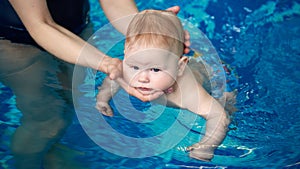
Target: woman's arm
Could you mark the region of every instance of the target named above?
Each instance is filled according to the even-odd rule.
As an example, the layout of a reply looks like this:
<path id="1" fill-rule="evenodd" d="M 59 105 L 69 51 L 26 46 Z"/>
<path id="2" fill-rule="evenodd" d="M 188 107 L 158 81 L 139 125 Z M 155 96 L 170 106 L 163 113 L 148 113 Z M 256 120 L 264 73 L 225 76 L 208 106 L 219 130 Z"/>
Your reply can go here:
<path id="1" fill-rule="evenodd" d="M 68 30 L 55 23 L 51 16 L 47 6 L 46 0 L 10 0 L 10 2 L 28 31 L 32 37 L 39 45 L 52 54 L 59 58 L 63 60 L 74 64 L 78 64 L 102 71 L 106 73 L 112 74 L 113 78 L 119 76 L 112 73 L 116 67 L 120 67 L 121 62 L 116 59 L 112 59 L 105 55 L 95 48 L 87 43 L 79 37 Z M 82 51 L 83 47 L 85 49 L 83 53 Z"/>
<path id="2" fill-rule="evenodd" d="M 138 13 L 138 9 L 137 8 L 134 0 L 99 0 L 99 1 L 104 12 L 106 16 L 112 24 L 117 30 L 125 35 L 127 31 L 128 26 L 134 14 Z"/>
<path id="3" fill-rule="evenodd" d="M 136 6 L 136 4 L 134 0 L 121 0 L 123 1 L 117 0 L 99 0 L 100 3 L 102 8 L 103 9 L 106 16 L 117 30 L 125 35 L 129 24 L 134 15 L 135 14 L 139 12 L 139 11 Z M 174 6 L 167 9 L 165 10 L 171 11 L 177 14 L 180 10 L 179 6 Z M 186 46 L 188 51 L 186 53 L 189 51 L 188 48 L 190 45 L 189 37 L 189 33 L 187 31 L 186 34 L 185 38 L 186 42 L 185 44 Z"/>

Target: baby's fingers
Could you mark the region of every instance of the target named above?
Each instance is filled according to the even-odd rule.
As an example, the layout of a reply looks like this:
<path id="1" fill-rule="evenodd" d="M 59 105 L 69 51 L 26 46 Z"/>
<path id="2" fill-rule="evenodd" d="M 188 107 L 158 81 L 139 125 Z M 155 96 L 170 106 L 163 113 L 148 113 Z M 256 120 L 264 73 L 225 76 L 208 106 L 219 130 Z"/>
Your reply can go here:
<path id="1" fill-rule="evenodd" d="M 194 144 L 191 146 L 187 147 L 187 151 L 191 151 L 195 149 L 199 149 L 201 146 L 201 144 L 197 143 L 195 144 Z"/>
<path id="2" fill-rule="evenodd" d="M 205 152 L 197 151 L 193 152 L 195 151 L 191 151 L 189 155 L 191 158 L 197 159 L 203 161 L 210 162 L 213 157 L 213 154 L 209 154 Z"/>
<path id="3" fill-rule="evenodd" d="M 192 159 L 193 158 L 200 160 L 210 162 L 214 155 L 213 153 L 214 153 L 213 147 L 212 149 L 211 146 L 205 145 L 198 143 L 195 144 L 191 146 L 187 147 L 187 151 L 189 151 L 189 155 Z"/>
<path id="4" fill-rule="evenodd" d="M 109 116 L 113 116 L 113 112 L 110 106 L 108 106 L 110 105 L 104 102 L 99 102 L 96 104 L 96 108 L 104 115 Z"/>

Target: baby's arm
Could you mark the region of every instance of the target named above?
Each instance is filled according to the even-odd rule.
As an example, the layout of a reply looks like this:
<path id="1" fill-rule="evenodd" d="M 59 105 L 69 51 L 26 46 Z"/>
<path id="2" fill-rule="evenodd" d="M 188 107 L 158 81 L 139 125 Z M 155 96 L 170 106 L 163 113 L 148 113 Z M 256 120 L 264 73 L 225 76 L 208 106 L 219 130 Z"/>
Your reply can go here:
<path id="1" fill-rule="evenodd" d="M 227 132 L 230 121 L 224 109 L 220 104 L 218 104 L 220 103 L 210 96 L 209 96 L 204 99 L 202 97 L 201 102 L 203 103 L 207 103 L 207 106 L 203 106 L 203 107 L 207 107 L 208 112 L 206 111 L 208 113 L 196 113 L 202 116 L 207 120 L 206 123 L 206 131 L 204 137 L 200 140 L 201 141 L 187 148 L 190 152 L 190 157 L 205 161 L 209 161 L 213 158 L 214 154 L 214 150 L 221 144 L 225 137 Z"/>
<path id="2" fill-rule="evenodd" d="M 107 116 L 113 116 L 113 112 L 109 104 L 109 101 L 112 97 L 118 90 L 119 88 L 119 84 L 112 80 L 107 77 L 108 78 L 105 78 L 102 85 L 98 87 L 98 90 L 96 107 L 101 113 Z"/>

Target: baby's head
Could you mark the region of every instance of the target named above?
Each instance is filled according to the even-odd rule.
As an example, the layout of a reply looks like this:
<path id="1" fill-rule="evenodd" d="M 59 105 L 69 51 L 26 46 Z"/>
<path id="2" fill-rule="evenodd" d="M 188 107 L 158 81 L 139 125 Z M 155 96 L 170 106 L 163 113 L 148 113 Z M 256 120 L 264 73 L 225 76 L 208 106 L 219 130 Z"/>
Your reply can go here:
<path id="1" fill-rule="evenodd" d="M 165 91 L 173 86 L 178 76 L 182 75 L 184 69 L 187 62 L 186 57 L 182 57 L 184 48 L 184 31 L 180 21 L 174 13 L 166 11 L 150 10 L 146 10 L 137 14 L 136 14 L 129 25 L 126 36 L 123 67 L 123 75 L 125 80 L 132 86 L 139 90 L 142 94 L 147 95 L 155 93 L 157 91 Z"/>
<path id="2" fill-rule="evenodd" d="M 137 14 L 136 14 L 129 25 L 126 36 L 125 49 L 125 55 L 126 51 L 133 50 L 135 51 L 142 48 L 159 48 L 163 49 L 168 50 L 180 57 L 182 56 L 184 48 L 184 31 L 181 23 L 177 16 L 172 12 L 168 11 L 154 10 L 145 10 Z"/>

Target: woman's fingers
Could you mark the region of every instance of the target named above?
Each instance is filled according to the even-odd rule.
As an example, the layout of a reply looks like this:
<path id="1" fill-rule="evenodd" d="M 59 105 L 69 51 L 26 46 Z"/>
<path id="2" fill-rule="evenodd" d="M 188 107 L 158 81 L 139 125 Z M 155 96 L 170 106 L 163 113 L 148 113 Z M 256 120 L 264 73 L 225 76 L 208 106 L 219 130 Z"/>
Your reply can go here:
<path id="1" fill-rule="evenodd" d="M 175 13 L 176 14 L 178 14 L 179 10 L 180 12 L 180 7 L 178 6 L 174 6 L 166 9 L 167 11 L 171 11 Z"/>

